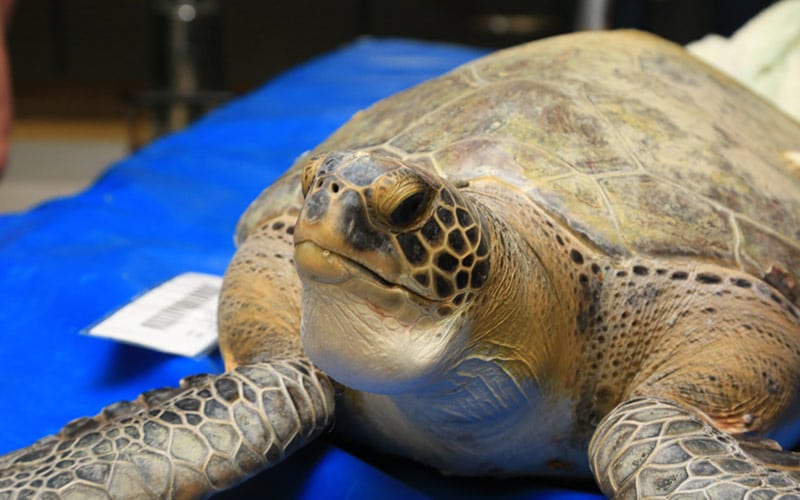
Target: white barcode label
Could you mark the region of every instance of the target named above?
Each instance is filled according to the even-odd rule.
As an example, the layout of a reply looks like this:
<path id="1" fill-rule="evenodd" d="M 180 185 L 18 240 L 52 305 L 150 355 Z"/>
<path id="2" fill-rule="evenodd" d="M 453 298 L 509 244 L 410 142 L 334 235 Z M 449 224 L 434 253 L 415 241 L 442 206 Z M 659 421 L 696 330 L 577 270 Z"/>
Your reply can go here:
<path id="1" fill-rule="evenodd" d="M 216 319 L 217 315 L 217 303 L 222 281 L 221 276 L 197 273 L 184 273 L 143 294 L 88 330 L 87 334 L 111 339 L 169 353 L 192 357 L 208 352 L 216 345 L 217 337 Z"/>

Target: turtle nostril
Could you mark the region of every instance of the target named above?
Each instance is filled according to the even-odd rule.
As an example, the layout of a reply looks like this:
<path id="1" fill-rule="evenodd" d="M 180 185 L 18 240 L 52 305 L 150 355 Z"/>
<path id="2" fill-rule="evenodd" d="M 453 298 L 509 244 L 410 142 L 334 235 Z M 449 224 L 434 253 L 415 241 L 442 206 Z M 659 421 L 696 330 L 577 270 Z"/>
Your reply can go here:
<path id="1" fill-rule="evenodd" d="M 339 191 L 339 185 L 335 182 L 331 184 L 331 191 L 334 193 L 338 193 Z"/>

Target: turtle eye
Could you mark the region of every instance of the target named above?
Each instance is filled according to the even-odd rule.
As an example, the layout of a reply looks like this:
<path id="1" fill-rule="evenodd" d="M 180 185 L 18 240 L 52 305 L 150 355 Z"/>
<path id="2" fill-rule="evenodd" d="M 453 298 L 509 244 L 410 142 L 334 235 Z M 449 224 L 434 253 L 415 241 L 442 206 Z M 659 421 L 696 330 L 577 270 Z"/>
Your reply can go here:
<path id="1" fill-rule="evenodd" d="M 316 154 L 307 159 L 303 167 L 301 181 L 301 186 L 303 197 L 306 197 L 312 185 L 320 166 L 326 158 L 327 155 L 323 154 Z"/>
<path id="2" fill-rule="evenodd" d="M 394 226 L 403 227 L 411 225 L 416 221 L 424 210 L 425 206 L 426 196 L 424 192 L 417 192 L 409 195 L 399 203 L 395 209 L 390 213 L 389 220 Z"/>
<path id="3" fill-rule="evenodd" d="M 417 224 L 429 210 L 431 189 L 415 176 L 404 176 L 386 175 L 375 189 L 377 198 L 375 206 L 378 215 L 385 223 L 393 227 L 405 229 Z"/>

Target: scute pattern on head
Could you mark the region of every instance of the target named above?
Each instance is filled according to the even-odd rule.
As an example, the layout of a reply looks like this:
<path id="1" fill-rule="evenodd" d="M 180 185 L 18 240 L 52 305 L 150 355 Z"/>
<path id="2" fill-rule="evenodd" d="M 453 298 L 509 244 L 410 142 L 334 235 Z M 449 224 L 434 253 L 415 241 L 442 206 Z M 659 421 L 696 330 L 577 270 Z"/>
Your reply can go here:
<path id="1" fill-rule="evenodd" d="M 390 154 L 375 150 L 368 152 L 337 152 L 310 157 L 301 176 L 305 201 L 300 217 L 299 242 L 309 238 L 318 246 L 368 268 L 388 285 L 401 285 L 437 303 L 439 315 L 446 315 L 472 297 L 473 292 L 481 288 L 489 275 L 489 243 L 483 215 L 449 183 L 428 174 L 424 167 L 411 163 L 403 163 Z M 305 228 L 315 228 L 313 237 Z"/>
<path id="2" fill-rule="evenodd" d="M 466 209 L 458 205 L 456 200 L 464 203 L 445 186 L 437 194 L 442 204 L 435 210 L 433 215 L 418 232 L 405 232 L 397 235 L 397 240 L 406 258 L 415 268 L 412 274 L 415 280 L 422 286 L 427 287 L 432 285 L 438 297 L 442 299 L 451 299 L 456 306 L 461 304 L 474 291 L 482 287 L 488 275 L 489 269 L 488 247 L 486 231 L 480 227 L 482 221 L 475 221 Z"/>

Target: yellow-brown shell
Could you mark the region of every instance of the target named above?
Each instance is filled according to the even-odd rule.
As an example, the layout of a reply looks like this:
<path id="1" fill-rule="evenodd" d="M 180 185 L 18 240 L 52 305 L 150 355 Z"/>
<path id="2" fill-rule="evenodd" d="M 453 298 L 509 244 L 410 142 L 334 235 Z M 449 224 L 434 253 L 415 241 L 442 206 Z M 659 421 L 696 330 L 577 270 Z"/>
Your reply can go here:
<path id="1" fill-rule="evenodd" d="M 732 80 L 690 56 L 680 47 L 644 33 L 622 31 L 571 34 L 500 51 L 384 100 L 357 114 L 315 150 L 378 149 L 422 164 L 451 179 L 490 178 L 521 191 L 609 255 L 622 257 L 634 254 L 684 256 L 744 269 L 761 277 L 774 265 L 800 277 L 800 178 L 790 163 L 800 149 L 800 125 Z M 240 232 L 266 215 L 298 200 L 298 164 L 254 203 L 243 219 Z"/>

